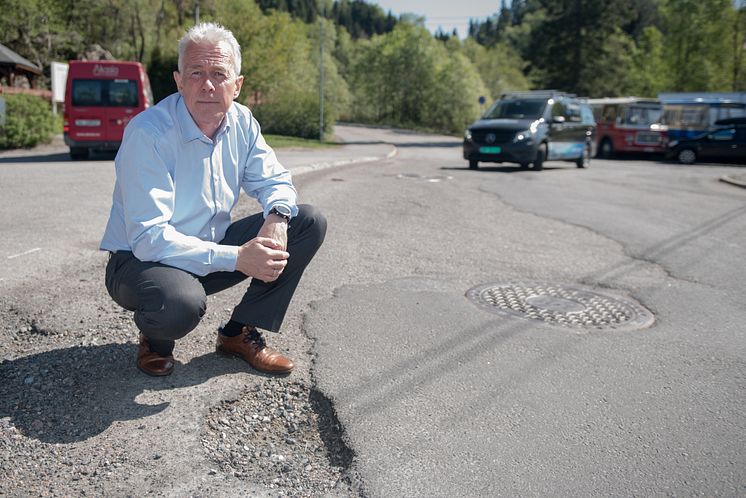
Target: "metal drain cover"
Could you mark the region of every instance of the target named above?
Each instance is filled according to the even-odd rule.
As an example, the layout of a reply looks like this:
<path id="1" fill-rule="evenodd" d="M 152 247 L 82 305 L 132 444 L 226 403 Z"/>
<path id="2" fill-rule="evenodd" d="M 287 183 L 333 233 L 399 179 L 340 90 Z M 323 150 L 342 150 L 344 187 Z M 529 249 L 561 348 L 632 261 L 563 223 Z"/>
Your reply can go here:
<path id="1" fill-rule="evenodd" d="M 466 297 L 485 310 L 497 314 L 539 320 L 550 324 L 576 328 L 631 330 L 649 327 L 654 321 L 654 314 L 632 299 L 609 295 L 590 289 L 576 286 L 547 284 L 485 284 L 473 288 L 466 292 Z"/>

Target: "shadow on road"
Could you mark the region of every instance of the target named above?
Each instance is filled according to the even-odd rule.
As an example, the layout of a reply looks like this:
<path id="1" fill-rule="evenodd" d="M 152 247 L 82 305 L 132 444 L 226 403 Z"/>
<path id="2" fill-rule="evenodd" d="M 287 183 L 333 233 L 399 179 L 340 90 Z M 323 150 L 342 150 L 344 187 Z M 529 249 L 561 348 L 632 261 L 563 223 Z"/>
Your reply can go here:
<path id="1" fill-rule="evenodd" d="M 518 165 L 506 166 L 486 166 L 480 165 L 478 169 L 473 170 L 469 168 L 467 164 L 462 165 L 464 166 L 447 166 L 438 168 L 442 170 L 461 171 L 486 172 L 509 173 L 517 173 L 524 172 L 522 173 L 540 174 L 544 172 L 549 172 L 567 170 L 573 170 L 578 169 L 573 165 L 572 167 L 568 166 L 553 166 L 545 164 L 543 170 L 537 171 L 530 168 L 528 169 L 521 169 Z"/>
<path id="2" fill-rule="evenodd" d="M 82 441 L 102 433 L 115 421 L 141 419 L 158 413 L 168 408 L 169 402 L 152 405 L 138 403 L 136 397 L 147 391 L 168 390 L 198 385 L 214 377 L 225 374 L 249 371 L 257 375 L 263 375 L 252 371 L 240 360 L 228 361 L 212 352 L 196 358 L 186 364 L 177 364 L 173 375 L 155 379 L 136 370 L 135 361 L 137 346 L 132 344 L 110 344 L 98 346 L 73 347 L 49 351 L 0 363 L 0 418 L 10 417 L 12 423 L 23 435 L 49 443 L 68 443 Z"/>

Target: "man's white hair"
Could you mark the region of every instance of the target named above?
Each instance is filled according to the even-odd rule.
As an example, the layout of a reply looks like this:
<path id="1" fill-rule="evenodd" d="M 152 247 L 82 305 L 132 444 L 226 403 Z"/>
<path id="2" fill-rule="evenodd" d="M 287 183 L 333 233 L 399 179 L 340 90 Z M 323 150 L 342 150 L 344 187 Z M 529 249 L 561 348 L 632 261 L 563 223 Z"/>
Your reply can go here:
<path id="1" fill-rule="evenodd" d="M 178 66 L 179 72 L 183 73 L 183 62 L 187 46 L 191 43 L 199 43 L 208 42 L 216 45 L 221 42 L 226 42 L 229 46 L 233 61 L 233 65 L 236 77 L 241 74 L 241 53 L 240 46 L 231 31 L 218 24 L 209 22 L 205 22 L 196 25 L 189 29 L 185 35 L 179 40 L 178 53 Z"/>

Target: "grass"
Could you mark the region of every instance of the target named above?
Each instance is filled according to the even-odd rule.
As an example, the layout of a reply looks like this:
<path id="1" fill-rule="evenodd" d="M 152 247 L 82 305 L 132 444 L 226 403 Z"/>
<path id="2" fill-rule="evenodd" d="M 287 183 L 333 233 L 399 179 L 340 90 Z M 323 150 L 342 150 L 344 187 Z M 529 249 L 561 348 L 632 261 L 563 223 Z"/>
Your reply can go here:
<path id="1" fill-rule="evenodd" d="M 307 139 L 295 137 L 278 135 L 264 134 L 264 138 L 270 146 L 277 149 L 294 147 L 313 148 L 320 148 L 335 147 L 339 145 L 338 143 L 325 140 L 324 142 L 316 139 Z"/>

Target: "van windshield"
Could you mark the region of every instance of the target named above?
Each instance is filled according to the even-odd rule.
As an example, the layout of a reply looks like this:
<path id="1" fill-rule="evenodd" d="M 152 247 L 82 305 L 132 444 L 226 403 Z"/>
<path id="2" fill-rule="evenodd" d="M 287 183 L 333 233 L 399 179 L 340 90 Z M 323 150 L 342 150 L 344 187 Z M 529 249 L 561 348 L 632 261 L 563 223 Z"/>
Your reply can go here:
<path id="1" fill-rule="evenodd" d="M 520 100 L 501 100 L 496 102 L 484 115 L 484 119 L 537 119 L 542 117 L 547 100 L 543 99 L 522 99 Z"/>
<path id="2" fill-rule="evenodd" d="M 136 107 L 139 103 L 136 81 L 123 79 L 109 80 L 79 79 L 72 80 L 72 106 L 93 106 Z"/>

